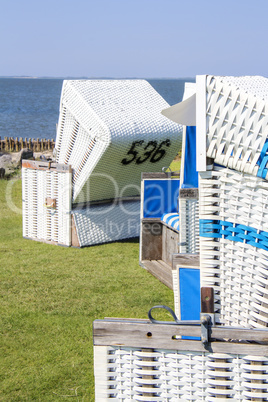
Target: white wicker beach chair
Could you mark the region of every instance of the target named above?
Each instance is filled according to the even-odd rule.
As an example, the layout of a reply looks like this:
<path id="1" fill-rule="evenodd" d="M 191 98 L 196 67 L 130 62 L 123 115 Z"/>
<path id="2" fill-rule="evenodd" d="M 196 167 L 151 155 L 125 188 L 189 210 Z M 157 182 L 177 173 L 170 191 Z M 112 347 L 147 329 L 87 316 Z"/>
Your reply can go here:
<path id="1" fill-rule="evenodd" d="M 123 401 L 133 400 L 154 402 L 159 401 L 224 401 L 231 399 L 236 402 L 253 401 L 265 401 L 268 397 L 268 366 L 267 345 L 252 344 L 253 334 L 249 329 L 242 332 L 225 328 L 211 328 L 211 334 L 214 340 L 205 347 L 200 340 L 194 340 L 180 339 L 184 335 L 200 336 L 200 326 L 189 325 L 189 326 L 163 324 L 159 325 L 149 323 L 145 320 L 133 320 L 107 319 L 94 322 L 94 362 L 95 384 L 95 398 L 96 402 L 106 401 L 111 399 Z M 262 341 L 267 335 L 267 330 L 263 330 L 260 334 L 255 332 L 255 340 Z M 221 338 L 232 339 L 238 336 L 245 341 L 226 342 Z"/>
<path id="2" fill-rule="evenodd" d="M 268 128 L 268 80 L 261 77 L 207 77 L 199 78 L 199 102 L 203 102 L 201 109 L 206 112 L 198 118 L 197 129 L 201 136 L 202 143 L 199 150 L 200 182 L 200 247 L 201 285 L 215 287 L 215 301 L 216 321 L 228 325 L 237 325 L 245 327 L 259 327 L 268 325 L 268 242 L 267 207 L 268 185 L 266 171 L 267 157 L 266 153 Z M 206 157 L 212 159 L 205 161 L 201 154 L 205 142 L 206 146 Z"/>
<path id="3" fill-rule="evenodd" d="M 22 166 L 22 196 L 23 218 L 23 237 L 35 240 L 69 246 L 71 245 L 71 197 L 72 169 L 67 165 L 45 162 L 39 162 L 24 160 Z"/>
<path id="4" fill-rule="evenodd" d="M 205 166 L 205 156 L 213 158 L 214 162 L 229 168 L 256 176 L 264 178 L 268 177 L 266 165 L 268 160 L 268 144 L 267 140 L 268 132 L 268 79 L 263 77 L 247 76 L 249 77 L 233 77 L 199 76 L 197 79 L 197 119 L 199 143 L 199 150 L 201 154 L 206 147 L 206 153 L 203 153 L 203 169 Z M 200 170 L 203 170 L 199 164 Z"/>
<path id="5" fill-rule="evenodd" d="M 130 238 L 138 237 L 140 220 L 140 176 L 143 171 L 161 171 L 162 166 L 169 165 L 180 149 L 182 126 L 172 123 L 161 115 L 161 110 L 168 105 L 165 101 L 151 86 L 148 82 L 141 80 L 68 80 L 63 83 L 56 143 L 56 171 L 62 165 L 71 167 L 73 172 L 68 201 L 71 205 L 72 225 L 71 242 L 73 246 L 81 247 Z M 46 182 L 45 174 L 39 172 L 40 168 L 36 165 L 36 173 L 31 170 L 30 174 L 39 177 L 34 188 L 40 196 L 41 203 L 45 203 L 44 199 L 50 195 Z M 30 209 L 36 210 L 33 199 L 33 208 L 30 199 L 35 197 L 31 192 L 31 181 L 26 179 L 28 170 L 23 170 L 25 190 L 29 201 L 24 209 L 25 229 L 30 218 Z M 41 240 L 51 237 L 40 237 L 36 230 L 41 224 L 38 213 L 34 220 L 35 229 L 31 231 L 24 230 L 25 237 L 34 237 Z M 70 238 L 63 243 L 70 246 Z M 55 222 L 55 231 L 61 231 Z M 56 204 L 60 205 L 62 199 L 58 198 Z"/>
<path id="6" fill-rule="evenodd" d="M 70 80 L 63 83 L 60 111 L 56 143 L 57 157 L 57 162 L 71 165 L 74 170 L 73 183 L 73 202 L 78 203 L 103 200 L 129 196 L 135 196 L 140 194 L 140 181 L 141 173 L 145 171 L 161 171 L 163 166 L 168 166 L 181 147 L 181 126 L 172 123 L 166 118 L 161 115 L 161 110 L 169 104 L 157 93 L 147 81 L 141 80 Z"/>
<path id="7" fill-rule="evenodd" d="M 201 286 L 212 286 L 215 291 L 215 302 L 216 322 L 228 325 L 237 325 L 245 327 L 259 327 L 268 325 L 268 263 L 267 192 L 266 169 L 267 157 L 266 153 L 268 128 L 268 79 L 261 77 L 228 77 L 198 76 L 196 94 L 187 105 L 187 119 L 193 119 L 196 112 L 197 138 L 197 167 L 199 171 L 200 229 L 200 252 Z M 181 104 L 172 108 L 174 121 L 185 123 L 184 106 Z M 173 273 L 178 281 L 178 260 Z"/>

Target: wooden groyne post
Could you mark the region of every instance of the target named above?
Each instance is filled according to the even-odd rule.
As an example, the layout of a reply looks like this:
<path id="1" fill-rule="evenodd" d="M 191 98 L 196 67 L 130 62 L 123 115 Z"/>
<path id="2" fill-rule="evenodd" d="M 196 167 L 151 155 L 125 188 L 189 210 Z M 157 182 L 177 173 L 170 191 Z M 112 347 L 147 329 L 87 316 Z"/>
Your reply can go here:
<path id="1" fill-rule="evenodd" d="M 40 152 L 49 150 L 51 151 L 54 149 L 55 145 L 55 141 L 51 139 L 42 139 L 36 138 L 38 139 L 25 138 L 24 140 L 21 136 L 18 140 L 18 137 L 14 138 L 10 137 L 6 137 L 2 140 L 0 136 L 0 152 L 19 152 L 21 149 L 26 148 L 30 149 L 34 152 Z"/>

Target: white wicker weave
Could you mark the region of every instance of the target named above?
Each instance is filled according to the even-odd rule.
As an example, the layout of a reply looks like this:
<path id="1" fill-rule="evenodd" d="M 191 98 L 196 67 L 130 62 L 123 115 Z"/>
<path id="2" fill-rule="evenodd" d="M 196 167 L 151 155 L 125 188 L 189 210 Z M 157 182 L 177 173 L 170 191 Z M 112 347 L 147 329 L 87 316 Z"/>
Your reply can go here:
<path id="1" fill-rule="evenodd" d="M 267 179 L 268 175 L 267 165 L 268 159 L 268 79 L 263 77 L 225 77 L 207 76 L 206 83 L 206 110 L 207 152 L 207 156 L 213 158 L 216 163 L 229 168 Z"/>
<path id="2" fill-rule="evenodd" d="M 215 167 L 214 170 L 200 173 L 200 250 L 201 286 L 214 286 L 215 297 L 216 321 L 229 325 L 237 325 L 245 327 L 256 327 L 267 326 L 268 322 L 268 219 L 267 211 L 268 205 L 268 184 L 266 180 L 231 170 L 227 168 Z"/>
<path id="3" fill-rule="evenodd" d="M 182 128 L 161 115 L 161 110 L 169 105 L 145 80 L 71 80 L 64 82 L 62 91 L 59 122 L 56 142 L 57 162 L 71 165 L 74 170 L 73 184 L 74 188 L 73 198 L 74 202 L 81 202 L 117 198 L 117 197 L 138 195 L 140 191 L 140 180 L 141 172 L 148 171 L 161 171 L 162 166 L 168 166 L 180 148 Z"/>
<path id="4" fill-rule="evenodd" d="M 131 238 L 138 237 L 140 228 L 140 201 L 133 201 L 131 202 L 122 202 L 118 205 L 114 204 L 97 205 L 84 209 L 74 209 L 72 212 L 75 221 L 78 239 L 81 247 Z"/>
<path id="5" fill-rule="evenodd" d="M 121 401 L 137 400 L 142 401 L 201 401 L 226 401 L 227 398 L 237 402 L 250 400 L 261 401 L 268 400 L 268 358 L 264 356 L 258 356 L 223 353 L 196 352 L 159 349 L 149 350 L 138 348 L 129 348 L 117 346 L 94 346 L 95 393 L 96 402 L 101 402 L 110 399 Z"/>
<path id="6" fill-rule="evenodd" d="M 45 168 L 39 169 L 33 161 L 32 167 L 22 167 L 22 178 L 23 234 L 24 237 L 42 241 L 46 241 L 68 246 L 71 246 L 71 187 L 72 173 L 64 166 L 65 171 L 54 169 Z M 46 205 L 46 198 L 56 199 L 56 208 L 51 208 Z M 27 166 L 32 164 L 26 161 Z"/>

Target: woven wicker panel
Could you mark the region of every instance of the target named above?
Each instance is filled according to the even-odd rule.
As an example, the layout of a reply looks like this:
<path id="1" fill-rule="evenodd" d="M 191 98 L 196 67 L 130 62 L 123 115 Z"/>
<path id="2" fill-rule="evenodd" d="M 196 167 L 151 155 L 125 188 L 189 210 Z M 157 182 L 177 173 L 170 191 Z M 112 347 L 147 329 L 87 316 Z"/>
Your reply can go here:
<path id="1" fill-rule="evenodd" d="M 241 355 L 237 354 L 223 354 L 200 352 L 183 352 L 172 350 L 157 349 L 152 350 L 106 346 L 94 346 L 95 392 L 96 402 L 104 401 L 111 399 L 126 401 L 130 400 L 147 401 L 197 401 L 226 401 L 227 398 L 235 401 L 258 400 L 267 400 L 268 394 L 268 361 L 267 357 Z"/>
<path id="2" fill-rule="evenodd" d="M 73 195 L 74 202 L 81 202 L 116 198 L 122 196 L 138 195 L 140 191 L 140 174 L 145 171 L 161 171 L 162 166 L 168 166 L 180 148 L 182 128 L 160 114 L 168 105 L 164 100 L 146 81 L 138 80 L 85 80 L 77 81 L 64 81 L 61 99 L 61 106 L 56 143 L 57 155 L 57 162 L 70 164 L 74 170 L 73 183 L 74 190 Z"/>
<path id="3" fill-rule="evenodd" d="M 77 209 L 72 211 L 75 220 L 77 233 L 79 241 L 81 247 L 120 240 L 139 236 L 140 224 L 140 201 L 133 201 L 131 202 L 122 203 L 118 205 L 112 204 L 93 206 L 86 209 Z"/>
<path id="4" fill-rule="evenodd" d="M 71 243 L 70 220 L 71 206 L 71 173 L 66 173 L 48 170 L 41 170 L 29 168 L 22 168 L 23 208 L 23 236 L 34 239 L 44 241 L 50 241 L 69 246 Z M 56 199 L 56 208 L 51 208 L 47 207 L 46 202 L 46 198 Z"/>
<path id="5" fill-rule="evenodd" d="M 197 199 L 186 199 L 180 198 L 179 205 L 180 227 L 180 253 L 186 253 L 193 254 L 199 252 L 199 203 Z"/>
<path id="6" fill-rule="evenodd" d="M 207 76 L 207 102 L 207 155 L 215 160 L 215 162 L 229 168 L 264 178 L 268 178 L 267 164 L 268 160 L 268 145 L 267 141 L 268 131 L 268 79 L 261 77 L 221 77 Z"/>
<path id="7" fill-rule="evenodd" d="M 218 167 L 212 171 L 208 171 L 200 174 L 200 253 L 201 275 L 201 286 L 212 286 L 215 290 L 215 298 L 216 320 L 227 325 L 236 325 L 246 327 L 268 326 L 268 217 L 267 213 L 268 203 L 268 183 L 264 180 L 225 168 Z"/>

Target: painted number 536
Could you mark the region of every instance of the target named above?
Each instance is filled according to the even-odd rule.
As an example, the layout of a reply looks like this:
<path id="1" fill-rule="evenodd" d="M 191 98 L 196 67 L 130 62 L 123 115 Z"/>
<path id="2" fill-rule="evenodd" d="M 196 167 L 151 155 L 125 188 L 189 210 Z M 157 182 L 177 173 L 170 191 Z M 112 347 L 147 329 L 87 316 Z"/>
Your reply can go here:
<path id="1" fill-rule="evenodd" d="M 152 141 L 146 142 L 143 140 L 133 142 L 127 154 L 128 157 L 124 158 L 121 162 L 123 165 L 127 165 L 131 163 L 141 164 L 148 160 L 152 163 L 155 163 L 161 160 L 165 156 L 166 152 L 166 147 L 169 147 L 171 144 L 171 140 L 167 139 L 159 143 L 156 141 Z"/>

